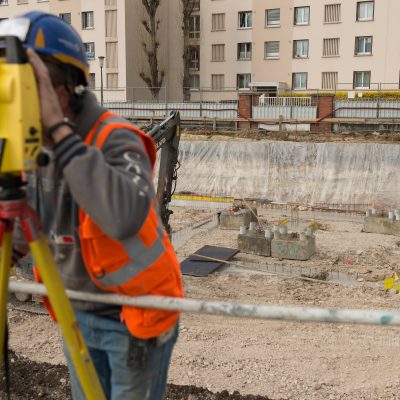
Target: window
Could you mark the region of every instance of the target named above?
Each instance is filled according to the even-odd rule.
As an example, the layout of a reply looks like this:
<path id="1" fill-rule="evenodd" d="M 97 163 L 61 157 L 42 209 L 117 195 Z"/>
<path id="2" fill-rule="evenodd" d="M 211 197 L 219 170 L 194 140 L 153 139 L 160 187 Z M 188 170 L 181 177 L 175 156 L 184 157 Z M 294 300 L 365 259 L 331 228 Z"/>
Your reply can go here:
<path id="1" fill-rule="evenodd" d="M 292 89 L 295 90 L 303 90 L 307 89 L 307 83 L 308 73 L 304 72 L 305 73 L 293 73 L 292 76 Z"/>
<path id="2" fill-rule="evenodd" d="M 212 31 L 213 31 L 225 30 L 225 13 L 220 13 L 216 14 L 212 14 Z"/>
<path id="3" fill-rule="evenodd" d="M 193 11 L 200 11 L 200 0 L 194 0 L 193 9 Z"/>
<path id="4" fill-rule="evenodd" d="M 17 5 L 26 4 L 28 4 L 28 0 L 17 0 Z"/>
<path id="5" fill-rule="evenodd" d="M 5 5 L 3 6 L 8 5 L 8 0 L 0 0 L 0 6 L 2 6 Z"/>
<path id="6" fill-rule="evenodd" d="M 369 21 L 373 20 L 374 16 L 374 1 L 363 1 L 357 3 L 357 21 Z"/>
<path id="7" fill-rule="evenodd" d="M 89 86 L 91 89 L 95 89 L 96 85 L 95 80 L 95 73 L 90 73 L 89 76 Z"/>
<path id="8" fill-rule="evenodd" d="M 251 78 L 251 74 L 237 74 L 237 88 L 240 89 L 248 89 L 250 86 Z"/>
<path id="9" fill-rule="evenodd" d="M 190 75 L 190 89 L 194 90 L 198 90 L 200 87 L 200 75 Z"/>
<path id="10" fill-rule="evenodd" d="M 251 28 L 252 26 L 252 12 L 250 11 L 246 11 L 244 12 L 239 12 L 239 28 Z"/>
<path id="11" fill-rule="evenodd" d="M 360 37 L 356 37 L 355 42 L 355 54 L 358 55 L 371 55 L 372 53 L 372 36 L 362 36 Z"/>
<path id="12" fill-rule="evenodd" d="M 340 38 L 328 38 L 323 40 L 323 57 L 335 57 L 339 56 Z"/>
<path id="13" fill-rule="evenodd" d="M 95 43 L 93 42 L 86 42 L 88 43 L 84 43 L 85 48 L 88 61 L 89 60 L 94 60 L 95 58 Z"/>
<path id="14" fill-rule="evenodd" d="M 194 16 L 191 16 L 189 22 L 189 38 L 194 39 L 199 39 L 200 37 L 200 16 L 198 15 Z"/>
<path id="15" fill-rule="evenodd" d="M 82 12 L 82 29 L 89 29 L 94 28 L 94 13 L 93 11 L 89 11 L 87 12 Z"/>
<path id="16" fill-rule="evenodd" d="M 295 7 L 294 20 L 294 24 L 297 25 L 308 25 L 310 22 L 310 7 L 306 6 L 308 7 Z"/>
<path id="17" fill-rule="evenodd" d="M 116 73 L 107 73 L 107 88 L 118 88 L 118 74 Z"/>
<path id="18" fill-rule="evenodd" d="M 266 11 L 266 26 L 269 27 L 279 27 L 280 25 L 280 9 L 269 9 L 267 10 Z"/>
<path id="19" fill-rule="evenodd" d="M 106 10 L 105 13 L 105 37 L 108 38 L 116 39 L 118 35 L 117 29 L 118 25 L 118 19 L 117 10 Z"/>
<path id="20" fill-rule="evenodd" d="M 293 58 L 308 58 L 309 48 L 309 40 L 307 39 L 305 40 L 297 40 L 293 41 Z"/>
<path id="21" fill-rule="evenodd" d="M 212 90 L 219 90 L 224 89 L 225 85 L 224 80 L 224 75 L 222 74 L 213 74 L 211 77 L 211 84 Z"/>
<path id="22" fill-rule="evenodd" d="M 341 21 L 341 4 L 327 4 L 326 6 L 325 4 L 324 22 L 327 23 L 337 23 Z"/>
<path id="23" fill-rule="evenodd" d="M 275 59 L 279 58 L 280 54 L 280 42 L 278 41 L 268 41 L 270 42 L 265 42 L 265 56 L 263 56 L 267 59 Z"/>
<path id="24" fill-rule="evenodd" d="M 370 87 L 371 73 L 370 71 L 355 71 L 354 74 L 353 83 L 353 87 L 356 89 L 369 89 Z"/>
<path id="25" fill-rule="evenodd" d="M 212 46 L 212 61 L 225 61 L 225 44 L 215 44 L 213 45 Z"/>
<path id="26" fill-rule="evenodd" d="M 336 89 L 336 85 L 338 80 L 338 72 L 323 72 L 322 75 L 322 89 Z"/>
<path id="27" fill-rule="evenodd" d="M 59 18 L 63 20 L 69 24 L 71 24 L 71 13 L 61 13 L 60 15 L 59 13 Z"/>
<path id="28" fill-rule="evenodd" d="M 105 56 L 106 64 L 106 68 L 118 68 L 118 42 L 108 42 L 107 40 L 106 45 L 106 52 Z"/>
<path id="29" fill-rule="evenodd" d="M 192 46 L 190 49 L 190 61 L 189 68 L 193 70 L 197 70 L 197 72 L 200 68 L 200 65 L 199 60 L 200 50 L 198 46 Z"/>
<path id="30" fill-rule="evenodd" d="M 250 43 L 238 43 L 238 52 L 237 56 L 238 60 L 250 60 L 251 58 L 251 54 L 252 44 Z"/>

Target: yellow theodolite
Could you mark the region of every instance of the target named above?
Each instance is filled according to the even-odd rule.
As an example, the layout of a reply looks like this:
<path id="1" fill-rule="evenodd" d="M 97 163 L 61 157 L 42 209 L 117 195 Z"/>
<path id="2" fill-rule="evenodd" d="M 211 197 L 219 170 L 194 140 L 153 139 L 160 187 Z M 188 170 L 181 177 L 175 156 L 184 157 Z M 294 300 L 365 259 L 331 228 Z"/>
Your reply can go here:
<path id="1" fill-rule="evenodd" d="M 15 220 L 19 221 L 36 263 L 42 280 L 47 290 L 49 300 L 58 322 L 70 355 L 87 399 L 94 400 L 101 400 L 105 398 L 93 364 L 77 323 L 70 303 L 65 293 L 61 278 L 42 230 L 36 213 L 28 204 L 25 192 L 22 188 L 25 183 L 22 178 L 23 172 L 35 169 L 47 163 L 46 157 L 42 152 L 42 139 L 39 101 L 34 74 L 22 45 L 18 38 L 13 36 L 0 37 L 0 243 L 1 247 L 0 270 L 0 350 L 2 350 L 6 336 L 6 322 L 9 273 L 11 264 L 13 243 L 12 236 Z M 0 366 L 3 362 L 3 351 L 0 351 Z"/>

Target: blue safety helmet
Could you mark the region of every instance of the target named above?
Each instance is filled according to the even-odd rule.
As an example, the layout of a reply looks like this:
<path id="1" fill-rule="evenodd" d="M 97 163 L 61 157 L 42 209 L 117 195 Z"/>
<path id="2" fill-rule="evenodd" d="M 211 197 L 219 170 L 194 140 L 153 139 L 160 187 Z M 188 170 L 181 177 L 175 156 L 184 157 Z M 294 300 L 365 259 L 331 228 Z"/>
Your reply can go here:
<path id="1" fill-rule="evenodd" d="M 11 35 L 18 36 L 25 46 L 34 49 L 39 55 L 50 57 L 63 64 L 69 65 L 74 67 L 81 72 L 80 84 L 88 86 L 89 68 L 85 48 L 79 35 L 71 25 L 53 14 L 38 11 L 34 11 L 0 22 L 0 35 Z"/>

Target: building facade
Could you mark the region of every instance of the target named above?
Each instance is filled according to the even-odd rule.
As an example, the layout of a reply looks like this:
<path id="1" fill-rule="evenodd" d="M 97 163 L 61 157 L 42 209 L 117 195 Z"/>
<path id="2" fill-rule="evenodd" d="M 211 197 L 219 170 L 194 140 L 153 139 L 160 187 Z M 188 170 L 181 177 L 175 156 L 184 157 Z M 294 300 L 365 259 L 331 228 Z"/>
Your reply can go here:
<path id="1" fill-rule="evenodd" d="M 396 42 L 400 29 L 397 19 L 400 11 L 400 2 L 395 0 L 358 1 L 350 0 L 202 0 L 200 15 L 200 57 L 199 70 L 192 73 L 199 76 L 193 80 L 199 87 L 219 90 L 223 88 L 247 89 L 251 87 L 268 89 L 273 92 L 275 88 L 304 91 L 313 89 L 336 90 L 362 89 L 381 90 L 399 88 L 400 52 Z"/>
<path id="2" fill-rule="evenodd" d="M 143 47 L 148 46 L 148 36 L 142 22 L 146 16 L 141 0 L 0 0 L 0 18 L 6 18 L 36 9 L 52 12 L 72 24 L 81 35 L 85 43 L 89 60 L 92 86 L 98 93 L 102 85 L 108 101 L 159 99 L 167 101 L 179 101 L 183 99 L 183 47 L 185 42 L 190 48 L 190 100 L 233 100 L 237 90 L 262 89 L 274 94 L 281 90 L 303 91 L 316 89 L 323 90 L 387 90 L 399 88 L 400 52 L 397 42 L 400 26 L 397 21 L 400 10 L 400 1 L 394 0 L 197 0 L 190 19 L 188 38 L 184 42 L 182 32 L 182 0 L 162 0 L 158 13 L 158 67 L 164 78 L 155 97 L 140 76 L 149 75 L 149 63 Z M 102 55 L 105 61 L 102 69 L 99 60 Z"/>
<path id="3" fill-rule="evenodd" d="M 71 24 L 81 36 L 86 47 L 90 70 L 90 85 L 100 97 L 100 90 L 103 86 L 104 101 L 122 101 L 136 99 L 143 100 L 150 99 L 154 97 L 141 77 L 142 74 L 149 75 L 149 67 L 143 47 L 149 41 L 142 23 L 146 16 L 141 0 L 0 0 L 0 19 L 20 15 L 28 11 L 39 10 L 53 13 Z M 182 49 L 180 11 L 180 4 L 178 0 L 161 2 L 157 15 L 159 22 L 158 38 L 159 42 L 159 70 L 165 75 L 157 95 L 160 100 L 180 99 L 182 95 Z M 103 68 L 100 61 L 100 57 L 104 57 Z"/>

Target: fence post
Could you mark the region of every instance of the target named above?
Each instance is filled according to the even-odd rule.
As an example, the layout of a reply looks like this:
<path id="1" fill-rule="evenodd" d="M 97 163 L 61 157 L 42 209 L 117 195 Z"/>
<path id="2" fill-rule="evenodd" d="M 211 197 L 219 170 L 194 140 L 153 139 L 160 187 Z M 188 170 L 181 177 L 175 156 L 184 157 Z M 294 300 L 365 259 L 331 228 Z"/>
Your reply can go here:
<path id="1" fill-rule="evenodd" d="M 290 99 L 290 119 L 294 118 L 293 117 L 293 100 L 295 99 L 291 98 Z"/>
<path id="2" fill-rule="evenodd" d="M 203 89 L 201 86 L 200 91 L 200 117 L 204 116 L 202 114 L 202 110 L 203 94 Z"/>
<path id="3" fill-rule="evenodd" d="M 380 112 L 381 96 L 381 83 L 378 83 L 378 92 L 377 109 L 377 118 L 378 120 L 380 116 Z"/>
<path id="4" fill-rule="evenodd" d="M 168 93 L 167 84 L 165 87 L 165 118 L 167 118 L 169 114 L 168 103 Z"/>

